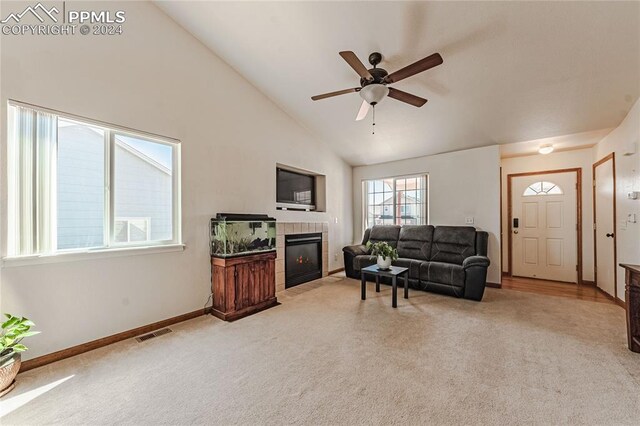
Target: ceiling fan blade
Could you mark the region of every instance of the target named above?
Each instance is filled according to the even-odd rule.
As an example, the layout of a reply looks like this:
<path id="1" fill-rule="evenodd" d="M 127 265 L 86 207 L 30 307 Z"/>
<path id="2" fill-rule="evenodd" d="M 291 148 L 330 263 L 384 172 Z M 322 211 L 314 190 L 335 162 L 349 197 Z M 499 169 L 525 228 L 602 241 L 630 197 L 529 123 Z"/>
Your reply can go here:
<path id="1" fill-rule="evenodd" d="M 388 97 L 390 97 L 417 107 L 423 106 L 427 101 L 427 99 L 422 98 L 400 90 L 396 89 L 390 87 L 389 90 Z"/>
<path id="2" fill-rule="evenodd" d="M 373 77 L 365 66 L 352 51 L 341 51 L 339 53 L 342 58 L 363 78 L 367 80 L 373 80 Z"/>
<path id="3" fill-rule="evenodd" d="M 350 88 L 352 89 L 348 89 L 327 93 L 324 94 L 313 96 L 310 98 L 315 101 L 331 97 L 345 94 L 350 93 L 357 92 L 362 88 Z"/>
<path id="4" fill-rule="evenodd" d="M 370 104 L 363 100 L 361 106 L 357 115 L 356 120 L 357 121 L 363 120 L 367 115 L 370 108 Z"/>
<path id="5" fill-rule="evenodd" d="M 388 84 L 393 83 L 422 72 L 439 65 L 443 63 L 443 60 L 439 53 L 435 53 L 414 63 L 388 75 L 384 80 Z"/>

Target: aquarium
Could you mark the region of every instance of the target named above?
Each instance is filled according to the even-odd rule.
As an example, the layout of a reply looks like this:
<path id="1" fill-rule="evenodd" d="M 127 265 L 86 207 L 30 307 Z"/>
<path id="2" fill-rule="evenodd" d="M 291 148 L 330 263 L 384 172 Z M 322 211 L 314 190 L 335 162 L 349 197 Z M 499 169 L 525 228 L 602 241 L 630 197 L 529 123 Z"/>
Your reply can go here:
<path id="1" fill-rule="evenodd" d="M 276 220 L 266 215 L 233 214 L 219 213 L 210 222 L 210 246 L 211 256 L 220 257 L 229 257 L 266 252 L 276 250 Z"/>

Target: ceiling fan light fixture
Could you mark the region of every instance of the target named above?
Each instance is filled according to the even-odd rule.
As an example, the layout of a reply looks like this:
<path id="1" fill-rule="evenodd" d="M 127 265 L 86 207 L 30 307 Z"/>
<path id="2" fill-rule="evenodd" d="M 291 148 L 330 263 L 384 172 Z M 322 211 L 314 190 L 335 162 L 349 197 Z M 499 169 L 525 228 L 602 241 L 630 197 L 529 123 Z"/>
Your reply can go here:
<path id="1" fill-rule="evenodd" d="M 538 150 L 539 153 L 544 155 L 548 154 L 552 153 L 554 149 L 553 145 L 549 144 L 545 144 L 545 145 L 540 146 Z"/>
<path id="2" fill-rule="evenodd" d="M 374 105 L 378 103 L 388 95 L 389 89 L 385 85 L 377 83 L 365 85 L 359 92 L 360 96 L 370 105 Z"/>

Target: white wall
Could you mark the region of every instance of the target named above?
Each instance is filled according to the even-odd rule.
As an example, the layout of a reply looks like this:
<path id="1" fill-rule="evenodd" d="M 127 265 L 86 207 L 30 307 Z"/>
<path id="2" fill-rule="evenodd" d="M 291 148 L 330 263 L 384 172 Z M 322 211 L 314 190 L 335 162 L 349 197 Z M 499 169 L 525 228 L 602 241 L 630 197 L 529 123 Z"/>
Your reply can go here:
<path id="1" fill-rule="evenodd" d="M 267 213 L 286 221 L 329 221 L 329 270 L 342 267 L 341 256 L 334 258 L 352 238 L 351 167 L 278 108 L 244 79 L 149 2 L 95 3 L 73 2 L 73 8 L 80 10 L 125 10 L 127 18 L 123 36 L 2 36 L 0 91 L 2 182 L 0 189 L 2 234 L 1 253 L 6 254 L 6 104 L 9 98 L 140 130 L 176 138 L 182 141 L 182 213 L 184 252 L 138 255 L 16 267 L 3 266 L 1 271 L 0 310 L 32 318 L 43 333 L 26 342 L 31 349 L 24 358 L 31 358 L 153 322 L 202 308 L 210 292 L 210 271 L 208 255 L 208 219 L 217 212 L 242 212 Z M 278 162 L 327 175 L 327 213 L 283 212 L 275 210 L 275 167 Z M 16 7 L 4 1 L 0 11 L 3 17 Z"/>
<path id="2" fill-rule="evenodd" d="M 616 183 L 616 220 L 617 228 L 616 232 L 617 258 L 618 263 L 640 264 L 640 200 L 628 200 L 626 194 L 631 191 L 640 191 L 640 150 L 640 100 L 637 101 L 621 124 L 608 135 L 593 148 L 593 163 L 615 151 Z M 624 270 L 617 266 L 617 297 L 625 301 L 624 286 Z M 629 156 L 623 155 L 630 143 L 636 143 L 636 154 Z M 635 212 L 637 223 L 627 223 L 627 215 Z"/>
<path id="3" fill-rule="evenodd" d="M 592 187 L 592 147 L 578 150 L 559 152 L 543 155 L 539 154 L 519 157 L 501 159 L 502 171 L 502 228 L 503 236 L 502 259 L 502 270 L 506 272 L 508 268 L 508 207 L 507 176 L 510 174 L 564 169 L 569 168 L 580 168 L 582 172 L 582 226 L 583 258 L 583 280 L 593 281 L 594 273 L 593 265 L 594 255 L 592 222 L 593 224 Z"/>
<path id="4" fill-rule="evenodd" d="M 362 180 L 422 173 L 429 173 L 429 211 L 430 223 L 434 225 L 465 225 L 465 217 L 474 217 L 474 227 L 489 232 L 489 248 L 488 252 L 491 263 L 488 273 L 487 281 L 495 283 L 501 282 L 500 263 L 500 209 L 499 198 L 500 172 L 499 146 L 486 147 L 431 156 L 427 156 L 367 166 L 353 167 L 353 206 L 354 242 L 361 242 L 363 230 L 362 195 Z"/>

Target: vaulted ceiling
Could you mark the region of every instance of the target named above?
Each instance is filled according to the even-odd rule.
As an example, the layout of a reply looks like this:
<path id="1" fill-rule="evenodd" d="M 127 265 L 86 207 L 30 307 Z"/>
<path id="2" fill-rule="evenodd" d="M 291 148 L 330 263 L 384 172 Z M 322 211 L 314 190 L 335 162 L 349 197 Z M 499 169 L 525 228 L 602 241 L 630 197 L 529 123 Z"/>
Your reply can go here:
<path id="1" fill-rule="evenodd" d="M 324 140 L 351 165 L 369 164 L 488 145 L 517 142 L 615 127 L 620 123 L 640 94 L 640 2 L 242 2 L 175 2 L 156 2 L 158 6 L 212 50 L 297 121 Z M 429 99 L 425 106 L 418 108 L 387 98 L 376 109 L 376 135 L 371 134 L 371 117 L 359 122 L 354 121 L 362 99 L 356 93 L 313 102 L 312 95 L 359 86 L 359 78 L 337 53 L 343 50 L 353 50 L 366 65 L 369 53 L 379 51 L 385 57 L 379 66 L 391 72 L 437 51 L 442 55 L 445 64 L 397 83 L 394 87 Z"/>

